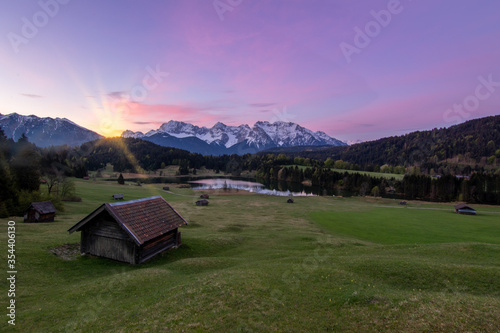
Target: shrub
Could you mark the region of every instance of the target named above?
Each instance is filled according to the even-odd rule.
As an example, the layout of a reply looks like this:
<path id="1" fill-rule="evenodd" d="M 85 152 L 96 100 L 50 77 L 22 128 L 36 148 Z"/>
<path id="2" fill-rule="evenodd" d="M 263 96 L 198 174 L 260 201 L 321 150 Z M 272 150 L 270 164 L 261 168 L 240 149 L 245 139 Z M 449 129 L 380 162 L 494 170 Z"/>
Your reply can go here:
<path id="1" fill-rule="evenodd" d="M 78 196 L 74 195 L 72 196 L 65 197 L 61 200 L 63 201 L 70 202 L 81 202 L 82 200 L 82 198 Z"/>

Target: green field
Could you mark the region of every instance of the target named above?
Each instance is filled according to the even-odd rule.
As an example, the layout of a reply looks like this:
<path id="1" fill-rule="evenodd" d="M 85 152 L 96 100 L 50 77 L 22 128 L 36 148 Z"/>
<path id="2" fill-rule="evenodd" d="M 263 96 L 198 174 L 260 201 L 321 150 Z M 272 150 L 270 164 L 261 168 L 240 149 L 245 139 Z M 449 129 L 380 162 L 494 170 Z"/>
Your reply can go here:
<path id="1" fill-rule="evenodd" d="M 194 204 L 200 192 L 170 186 L 172 194 L 161 190 L 162 184 L 139 186 L 76 180 L 77 194 L 84 199 L 79 203 L 66 203 L 64 212 L 58 214 L 54 223 L 24 224 L 21 218 L 16 218 L 16 330 L 22 332 L 368 332 L 498 332 L 500 300 L 500 207 L 478 207 L 478 216 L 463 216 L 452 213 L 452 205 L 410 202 L 406 209 L 391 199 L 314 197 L 297 197 L 294 204 L 286 204 L 286 198 L 250 194 L 244 191 L 234 192 L 212 191 L 209 207 L 198 207 Z M 161 194 L 191 224 L 181 228 L 183 245 L 137 267 L 101 258 L 76 255 L 69 261 L 50 251 L 67 243 L 70 258 L 79 241 L 79 233 L 69 235 L 66 230 L 104 202 L 109 202 L 113 193 L 123 193 L 127 200 Z M 0 258 L 7 264 L 7 220 L 2 220 L 0 239 L 3 249 Z M 1 278 L 1 308 L 7 309 L 7 279 Z M 0 331 L 7 331 L 7 318 L 4 313 Z"/>
<path id="2" fill-rule="evenodd" d="M 373 177 L 389 179 L 393 178 L 397 180 L 401 180 L 404 178 L 404 174 L 395 174 L 391 173 L 373 172 L 368 171 L 352 170 L 344 169 L 328 168 L 332 171 L 340 173 L 353 173 L 364 174 Z M 300 168 L 305 170 L 308 166 L 294 165 L 285 165 L 285 167 L 294 167 L 296 166 Z"/>

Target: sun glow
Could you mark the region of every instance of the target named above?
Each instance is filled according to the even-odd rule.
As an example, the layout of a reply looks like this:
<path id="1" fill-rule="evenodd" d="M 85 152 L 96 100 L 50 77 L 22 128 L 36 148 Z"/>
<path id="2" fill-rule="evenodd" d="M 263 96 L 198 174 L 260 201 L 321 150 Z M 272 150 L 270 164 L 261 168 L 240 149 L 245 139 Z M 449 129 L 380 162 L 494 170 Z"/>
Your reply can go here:
<path id="1" fill-rule="evenodd" d="M 126 119 L 130 112 L 130 102 L 121 100 L 116 101 L 103 99 L 101 102 L 101 106 L 94 107 L 94 115 L 96 116 L 98 132 L 106 137 L 115 137 L 120 136 L 127 127 L 127 123 Z"/>

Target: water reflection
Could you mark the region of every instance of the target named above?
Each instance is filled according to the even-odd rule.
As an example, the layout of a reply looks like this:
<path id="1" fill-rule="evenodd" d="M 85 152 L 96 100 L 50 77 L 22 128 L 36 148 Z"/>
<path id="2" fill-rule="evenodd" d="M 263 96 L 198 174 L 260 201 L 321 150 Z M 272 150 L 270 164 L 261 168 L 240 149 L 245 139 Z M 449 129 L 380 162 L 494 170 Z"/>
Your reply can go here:
<path id="1" fill-rule="evenodd" d="M 244 190 L 256 193 L 269 195 L 280 196 L 316 196 L 312 193 L 308 193 L 304 190 L 300 191 L 291 191 L 288 189 L 283 190 L 271 189 L 265 189 L 266 186 L 260 183 L 247 181 L 229 179 L 225 178 L 220 178 L 216 179 L 204 179 L 189 181 L 189 183 L 194 184 L 193 189 L 233 189 Z"/>

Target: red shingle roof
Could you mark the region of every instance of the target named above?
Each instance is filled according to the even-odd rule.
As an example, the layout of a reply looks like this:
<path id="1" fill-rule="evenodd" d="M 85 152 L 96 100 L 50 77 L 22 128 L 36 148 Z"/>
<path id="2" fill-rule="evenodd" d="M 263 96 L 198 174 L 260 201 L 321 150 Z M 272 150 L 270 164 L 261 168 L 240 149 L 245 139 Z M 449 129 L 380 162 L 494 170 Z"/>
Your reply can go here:
<path id="1" fill-rule="evenodd" d="M 137 200 L 115 203 L 106 203 L 68 230 L 70 233 L 81 230 L 84 225 L 104 210 L 108 211 L 111 215 L 134 240 L 139 245 L 164 234 L 187 223 L 182 216 L 178 213 L 160 196 L 156 196 Z"/>
<path id="2" fill-rule="evenodd" d="M 56 208 L 54 206 L 51 201 L 45 201 L 41 202 L 35 202 L 31 203 L 30 207 L 32 207 L 41 214 L 45 214 L 54 213 L 56 212 Z"/>

